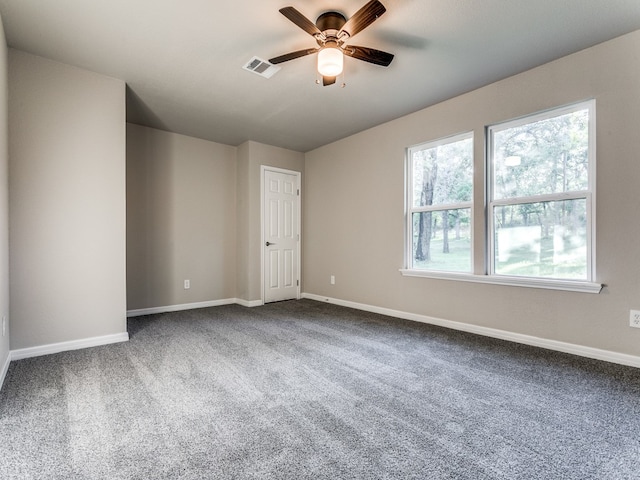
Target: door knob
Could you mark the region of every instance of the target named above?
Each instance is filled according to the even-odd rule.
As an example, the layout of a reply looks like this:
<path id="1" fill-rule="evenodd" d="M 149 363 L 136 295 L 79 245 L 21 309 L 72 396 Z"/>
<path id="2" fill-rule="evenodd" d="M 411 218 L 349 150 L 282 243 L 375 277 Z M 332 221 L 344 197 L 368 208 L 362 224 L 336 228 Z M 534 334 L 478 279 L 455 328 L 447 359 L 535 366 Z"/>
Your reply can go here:
<path id="1" fill-rule="evenodd" d="M 268 241 L 266 242 L 266 246 L 277 245 L 274 243 L 272 243 Z"/>

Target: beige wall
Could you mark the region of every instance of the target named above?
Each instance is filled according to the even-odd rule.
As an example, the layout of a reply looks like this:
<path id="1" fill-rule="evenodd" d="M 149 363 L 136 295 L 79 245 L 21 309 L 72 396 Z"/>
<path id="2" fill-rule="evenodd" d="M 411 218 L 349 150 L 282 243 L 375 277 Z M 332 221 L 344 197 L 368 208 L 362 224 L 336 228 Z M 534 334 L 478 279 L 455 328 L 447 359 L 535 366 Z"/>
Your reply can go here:
<path id="1" fill-rule="evenodd" d="M 141 310 L 235 299 L 254 304 L 261 300 L 260 283 L 261 260 L 260 209 L 260 166 L 265 165 L 302 172 L 304 167 L 304 154 L 251 141 L 237 147 L 233 147 L 140 126 L 127 124 L 127 276 L 128 310 Z M 192 282 L 189 291 L 183 288 L 185 278 Z"/>
<path id="2" fill-rule="evenodd" d="M 8 54 L 2 22 L 0 17 L 0 388 L 3 380 L 3 370 L 9 355 L 9 273 L 8 218 L 9 214 L 8 197 L 8 130 L 7 117 L 8 111 L 7 58 Z M 4 337 L 2 336 L 2 317 L 7 317 L 7 326 Z"/>
<path id="3" fill-rule="evenodd" d="M 125 279 L 125 86 L 124 82 L 51 61 L 15 50 L 9 50 L 9 86 L 10 280 L 11 350 L 126 332 Z"/>
<path id="4" fill-rule="evenodd" d="M 127 309 L 131 310 L 188 304 L 235 298 L 236 282 L 236 148 L 211 142 L 131 124 L 127 124 Z M 184 290 L 184 279 L 190 279 L 191 289 Z"/>
<path id="5" fill-rule="evenodd" d="M 261 254 L 262 250 L 261 239 L 261 214 L 260 210 L 261 200 L 260 196 L 261 182 L 261 165 L 275 167 L 300 172 L 304 181 L 304 154 L 285 149 L 250 141 L 241 145 L 238 149 L 238 203 L 239 207 L 238 226 L 238 298 L 250 302 L 256 302 L 262 298 L 261 285 Z"/>
<path id="6" fill-rule="evenodd" d="M 237 272 L 236 297 L 243 300 L 248 301 L 259 299 L 259 286 L 250 291 L 255 284 L 250 279 L 251 273 L 254 269 L 251 266 L 250 261 L 252 248 L 249 239 L 251 227 L 250 222 L 250 214 L 254 193 L 250 189 L 250 185 L 251 142 L 245 142 L 238 147 L 237 152 L 237 177 L 236 181 L 237 189 L 237 230 L 236 228 L 237 248 L 236 264 Z"/>
<path id="7" fill-rule="evenodd" d="M 640 183 L 640 94 L 640 32 L 635 32 L 418 112 L 315 150 L 306 154 L 304 292 L 360 303 L 633 355 L 640 355 L 640 330 L 629 328 L 629 309 L 640 309 L 640 223 L 638 219 L 640 200 L 637 190 Z M 453 134 L 473 130 L 476 138 L 476 177 L 483 178 L 483 136 L 486 125 L 588 98 L 596 98 L 597 106 L 597 280 L 607 285 L 599 295 L 418 278 L 403 277 L 398 270 L 404 266 L 404 156 L 406 147 Z M 483 243 L 481 239 L 483 191 L 475 191 L 476 267 L 482 266 Z M 336 285 L 329 285 L 329 277 L 336 275 Z"/>

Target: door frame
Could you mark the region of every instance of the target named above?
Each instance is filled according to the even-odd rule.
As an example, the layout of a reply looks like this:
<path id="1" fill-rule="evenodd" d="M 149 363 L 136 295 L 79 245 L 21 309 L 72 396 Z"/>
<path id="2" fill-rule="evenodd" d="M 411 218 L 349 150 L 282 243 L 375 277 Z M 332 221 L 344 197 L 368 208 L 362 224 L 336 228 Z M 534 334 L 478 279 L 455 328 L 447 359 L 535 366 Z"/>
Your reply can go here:
<path id="1" fill-rule="evenodd" d="M 296 296 L 297 301 L 301 298 L 301 256 L 302 234 L 302 216 L 301 201 L 302 195 L 301 172 L 261 164 L 260 169 L 260 266 L 260 284 L 261 304 L 265 305 L 265 210 L 265 204 L 264 200 L 265 190 L 265 175 L 267 171 L 296 176 L 298 185 L 297 206 L 297 233 L 298 237 L 297 258 L 297 270 L 296 274 L 298 279 L 297 285 Z"/>

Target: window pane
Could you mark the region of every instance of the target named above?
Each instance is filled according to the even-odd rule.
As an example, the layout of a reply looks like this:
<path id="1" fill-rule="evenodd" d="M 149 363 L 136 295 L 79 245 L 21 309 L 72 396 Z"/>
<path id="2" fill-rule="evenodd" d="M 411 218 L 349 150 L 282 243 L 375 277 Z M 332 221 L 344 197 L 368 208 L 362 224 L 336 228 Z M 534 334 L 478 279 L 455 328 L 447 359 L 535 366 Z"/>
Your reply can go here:
<path id="1" fill-rule="evenodd" d="M 587 280 L 588 276 L 587 255 L 587 224 L 586 199 L 533 203 L 494 207 L 494 219 L 495 273 L 505 275 Z"/>
<path id="2" fill-rule="evenodd" d="M 413 150 L 411 160 L 413 184 L 413 207 L 436 205 L 442 205 L 468 202 L 472 201 L 473 163 L 473 142 L 471 137 L 445 144 L 423 149 Z"/>
<path id="3" fill-rule="evenodd" d="M 412 216 L 412 267 L 416 269 L 461 272 L 471 272 L 471 241 L 470 208 L 415 213 Z"/>
<path id="4" fill-rule="evenodd" d="M 558 193 L 570 191 L 582 191 L 588 189 L 588 139 L 589 109 L 584 109 L 574 112 L 494 132 L 493 139 L 494 198 L 499 199 Z"/>

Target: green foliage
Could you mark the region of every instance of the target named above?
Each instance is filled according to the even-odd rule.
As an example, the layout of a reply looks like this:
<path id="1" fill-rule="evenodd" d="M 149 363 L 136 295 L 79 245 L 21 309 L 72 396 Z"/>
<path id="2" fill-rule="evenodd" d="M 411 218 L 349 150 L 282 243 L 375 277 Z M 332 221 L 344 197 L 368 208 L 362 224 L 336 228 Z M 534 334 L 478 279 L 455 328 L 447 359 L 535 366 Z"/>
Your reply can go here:
<path id="1" fill-rule="evenodd" d="M 494 163 L 495 198 L 529 197 L 536 195 L 587 190 L 588 183 L 588 109 L 495 132 L 493 137 Z M 506 158 L 520 158 L 519 165 L 509 165 Z"/>

